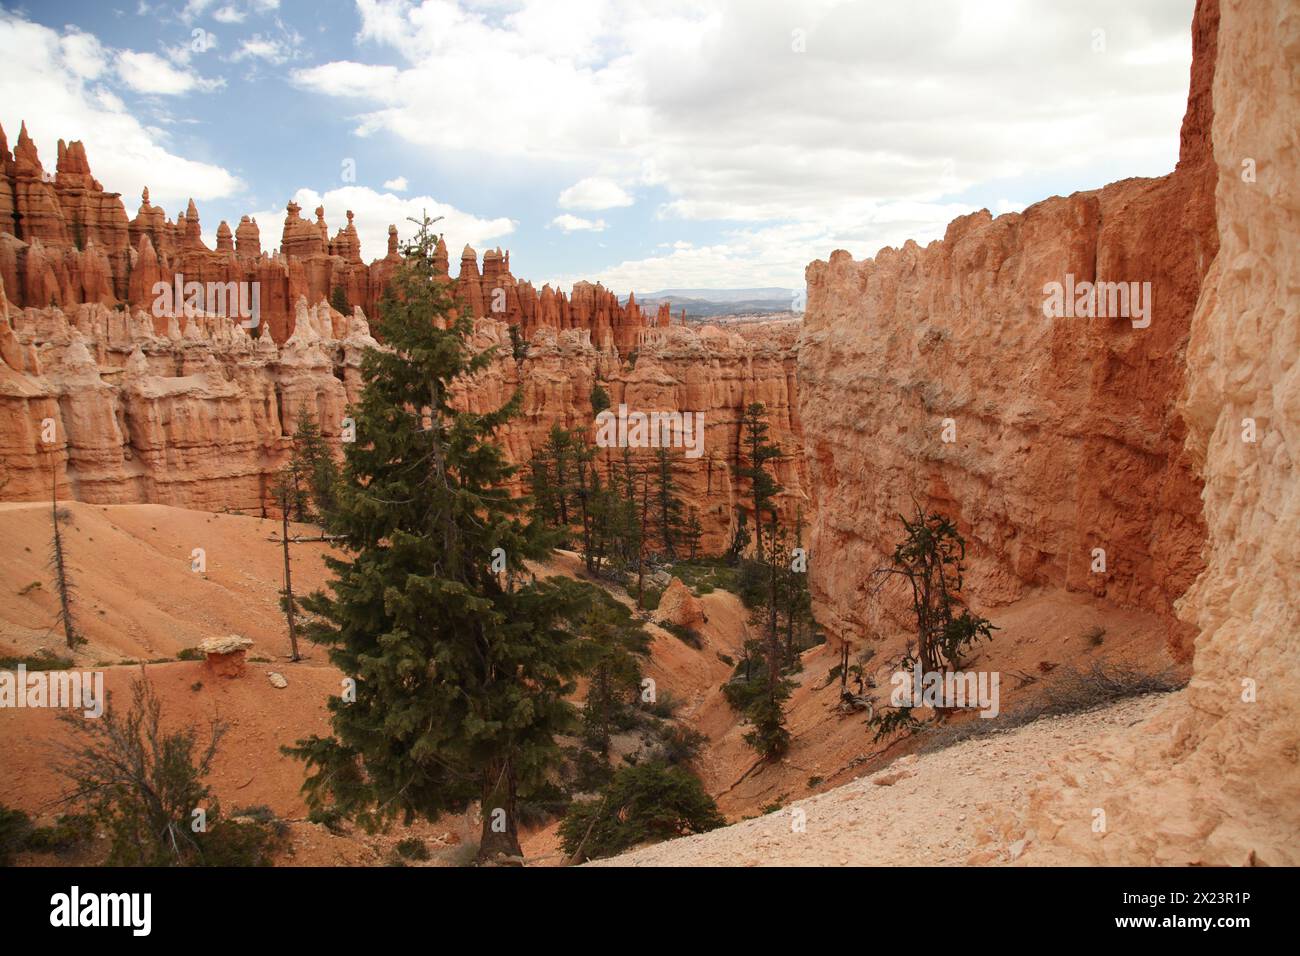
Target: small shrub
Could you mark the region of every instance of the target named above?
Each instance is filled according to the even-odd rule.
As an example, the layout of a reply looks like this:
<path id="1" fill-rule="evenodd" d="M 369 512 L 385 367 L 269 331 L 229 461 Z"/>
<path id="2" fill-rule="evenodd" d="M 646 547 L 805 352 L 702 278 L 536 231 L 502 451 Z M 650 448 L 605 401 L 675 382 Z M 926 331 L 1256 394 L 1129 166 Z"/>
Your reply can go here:
<path id="1" fill-rule="evenodd" d="M 270 866 L 276 852 L 287 844 L 288 826 L 280 821 L 267 822 L 246 818 L 218 819 L 205 833 L 197 835 L 202 865 L 218 867 L 243 867 Z"/>
<path id="2" fill-rule="evenodd" d="M 42 649 L 35 654 L 23 656 L 0 657 L 0 670 L 16 670 L 21 663 L 27 671 L 64 670 L 72 668 L 74 664 L 73 658 L 59 656 L 46 649 Z"/>
<path id="3" fill-rule="evenodd" d="M 14 854 L 25 848 L 26 842 L 32 831 L 32 823 L 27 814 L 21 810 L 0 806 L 0 866 L 7 866 L 11 864 Z"/>
<path id="4" fill-rule="evenodd" d="M 672 622 L 661 622 L 660 627 L 677 637 L 683 642 L 694 649 L 699 650 L 703 648 L 703 641 L 699 633 L 694 629 Z"/>
<path id="5" fill-rule="evenodd" d="M 57 817 L 54 826 L 36 828 L 27 839 L 27 848 L 34 851 L 47 852 L 64 852 L 89 842 L 95 837 L 96 827 L 94 819 L 87 814 L 65 814 Z"/>
<path id="6" fill-rule="evenodd" d="M 206 655 L 199 647 L 188 647 L 181 650 L 177 655 L 177 660 L 182 661 L 195 661 L 205 659 Z"/>
<path id="7" fill-rule="evenodd" d="M 648 584 L 643 587 L 641 598 L 640 607 L 644 610 L 657 610 L 663 593 L 663 589 Z"/>
<path id="8" fill-rule="evenodd" d="M 572 856 L 587 860 L 613 855 L 638 845 L 706 831 L 725 825 L 725 821 L 697 778 L 682 769 L 656 761 L 619 769 L 601 795 L 592 801 L 573 804 L 560 825 L 559 832 L 565 851 Z"/>
<path id="9" fill-rule="evenodd" d="M 668 691 L 658 693 L 655 701 L 649 704 L 648 709 L 653 716 L 663 719 L 671 719 L 681 707 L 681 701 Z"/>
<path id="10" fill-rule="evenodd" d="M 1085 632 L 1083 636 L 1088 645 L 1095 648 L 1102 646 L 1106 632 L 1106 628 L 1099 626 L 1094 626 Z"/>
<path id="11" fill-rule="evenodd" d="M 59 717 L 70 727 L 77 742 L 66 747 L 60 769 L 74 785 L 69 797 L 82 802 L 107 829 L 110 840 L 109 865 L 192 865 L 207 862 L 209 849 L 221 856 L 245 838 L 234 829 L 216 837 L 220 811 L 203 779 L 208 775 L 226 725 L 213 719 L 206 744 L 193 727 L 166 734 L 161 729 L 161 702 L 146 679 L 132 684 L 132 702 L 125 710 L 110 702 L 101 718 L 90 721 L 66 714 Z M 199 807 L 207 808 L 208 833 L 198 834 L 191 829 L 192 811 Z"/>
<path id="12" fill-rule="evenodd" d="M 670 765 L 686 765 L 697 757 L 709 739 L 706 735 L 690 727 L 671 724 L 664 724 L 659 734 L 658 754 L 661 759 Z"/>
<path id="13" fill-rule="evenodd" d="M 346 831 L 343 825 L 344 818 L 341 811 L 332 807 L 312 808 L 308 816 L 308 822 L 325 826 L 330 832 L 336 835 L 345 835 Z"/>
<path id="14" fill-rule="evenodd" d="M 430 857 L 430 853 L 424 840 L 416 837 L 411 837 L 402 840 L 396 844 L 395 849 L 399 856 L 407 860 L 427 861 Z"/>

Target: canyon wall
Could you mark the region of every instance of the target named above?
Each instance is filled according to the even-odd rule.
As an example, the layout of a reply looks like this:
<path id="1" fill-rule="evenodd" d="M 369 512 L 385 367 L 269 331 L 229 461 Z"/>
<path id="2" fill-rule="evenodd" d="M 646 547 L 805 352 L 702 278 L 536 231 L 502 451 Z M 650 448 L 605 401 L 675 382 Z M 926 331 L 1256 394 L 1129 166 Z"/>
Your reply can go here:
<path id="1" fill-rule="evenodd" d="M 1029 863 L 1054 862 L 1300 865 L 1300 606 L 1295 591 L 1300 572 L 1300 175 L 1295 119 L 1300 113 L 1300 9 L 1287 0 L 1224 0 L 1218 38 L 1213 127 L 1219 254 L 1209 270 L 1191 326 L 1186 389 L 1179 407 L 1188 424 L 1188 445 L 1204 483 L 1204 511 L 1207 530 L 1206 567 L 1180 604 L 1180 614 L 1197 627 L 1192 683 L 1149 723 L 1060 758 L 1034 795 L 1022 835 L 1030 839 Z M 1106 811 L 1106 829 L 1098 834 L 1092 825 L 1097 807 Z"/>
<path id="2" fill-rule="evenodd" d="M 222 221 L 214 250 L 204 244 L 195 203 L 173 221 L 144 194 L 136 216 L 129 220 L 119 194 L 108 192 L 92 175 L 83 145 L 60 141 L 55 174 L 46 172 L 24 125 L 12 153 L 0 129 L 0 464 L 0 499 L 44 499 L 54 482 L 61 497 L 104 503 L 143 502 L 259 512 L 267 505 L 274 474 L 287 458 L 299 409 L 307 407 L 330 439 L 337 441 L 347 405 L 360 393 L 360 354 L 375 343 L 367 317 L 376 315 L 387 280 L 401 260 L 397 230 L 390 225 L 386 257 L 364 264 L 352 216 L 332 237 L 321 207 L 308 219 L 294 201 L 287 205 L 279 249 L 263 253 L 259 224 L 245 215 L 233 231 Z M 797 324 L 771 323 L 729 331 L 673 326 L 666 302 L 651 315 L 598 284 L 578 282 L 569 294 L 514 278 L 508 251 L 462 249 L 457 277 L 452 277 L 447 246 L 440 238 L 433 259 L 458 304 L 475 318 L 477 343 L 499 347 L 496 362 L 464 392 L 466 403 L 485 408 L 504 403 L 517 387 L 524 393 L 524 414 L 500 435 L 513 462 L 526 463 L 554 427 L 592 426 L 591 388 L 599 378 L 613 402 L 635 410 L 700 411 L 706 423 L 704 455 L 675 461 L 678 483 L 704 525 L 703 547 L 720 551 L 728 545 L 743 504 L 735 478 L 740 416 L 748 402 L 768 405 L 773 436 L 788 452 L 777 468 L 785 489 L 778 503 L 790 522 L 806 504 L 795 384 Z M 257 285 L 260 322 L 248 331 L 226 310 L 185 317 L 186 291 L 160 304 L 155 285 L 180 282 Z M 526 347 L 516 359 L 511 327 Z M 334 309 L 341 294 L 352 314 Z"/>
<path id="3" fill-rule="evenodd" d="M 1168 622 L 1170 648 L 1185 657 L 1191 632 L 1174 615 L 1174 604 L 1201 570 L 1205 525 L 1177 398 L 1184 387 L 1188 334 L 1201 281 L 1217 251 L 1209 138 L 1216 10 L 1207 2 L 1197 13 L 1191 93 L 1176 170 L 1163 178 L 1126 180 L 994 218 L 986 211 L 956 219 L 941 242 L 884 249 L 873 259 L 856 262 L 843 250 L 807 267 L 808 311 L 799 350 L 800 412 L 806 434 L 808 479 L 818 505 L 812 532 L 812 585 L 819 619 L 832 635 L 859 641 L 898 627 L 902 594 L 878 594 L 872 570 L 884 565 L 900 535 L 898 516 L 916 502 L 954 517 L 968 544 L 967 594 L 984 609 L 1014 601 L 1036 587 L 1066 588 L 1157 613 Z M 1150 325 L 1138 316 L 1047 318 L 1044 309 L 1048 282 L 1149 282 Z M 1104 549 L 1105 571 L 1097 572 L 1097 549 Z"/>
<path id="4" fill-rule="evenodd" d="M 376 344 L 361 308 L 345 318 L 326 304 L 298 300 L 292 334 L 279 345 L 268 336 L 253 338 L 238 324 L 222 317 L 172 318 L 159 333 L 151 316 L 89 303 L 72 308 L 18 309 L 6 303 L 0 282 L 0 499 L 47 499 L 54 481 L 60 497 L 98 503 L 149 502 L 212 510 L 263 511 L 276 473 L 288 458 L 300 408 L 307 410 L 330 440 L 338 442 L 347 405 L 359 396 L 361 355 Z M 783 513 L 792 519 L 807 504 L 802 483 L 801 429 L 795 397 L 797 323 L 764 323 L 738 332 L 680 327 L 641 329 L 634 361 L 625 360 L 608 338 L 604 349 L 593 347 L 589 330 L 536 327 L 525 351 L 516 359 L 508 323 L 490 318 L 475 319 L 475 347 L 496 347 L 494 363 L 462 389 L 464 404 L 479 411 L 497 407 L 521 390 L 523 411 L 499 436 L 510 460 L 525 464 L 545 442 L 552 426 L 593 428 L 592 387 L 598 379 L 616 406 L 623 401 L 633 410 L 684 410 L 704 414 L 704 453 L 694 460 L 674 452 L 674 467 L 683 497 L 700 513 L 706 550 L 721 551 L 729 544 L 738 509 L 746 510 L 734 474 L 742 411 L 753 400 L 767 404 L 773 437 L 791 453 L 780 464 Z"/>

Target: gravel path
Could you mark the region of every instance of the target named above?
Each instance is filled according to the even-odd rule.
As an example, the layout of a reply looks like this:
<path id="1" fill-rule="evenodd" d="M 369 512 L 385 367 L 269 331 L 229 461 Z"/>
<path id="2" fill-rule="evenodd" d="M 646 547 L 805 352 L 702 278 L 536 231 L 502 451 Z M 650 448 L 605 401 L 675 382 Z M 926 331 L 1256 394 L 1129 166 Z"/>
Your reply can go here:
<path id="1" fill-rule="evenodd" d="M 1083 713 L 1040 720 L 1013 731 L 974 739 L 932 754 L 905 757 L 874 774 L 760 817 L 707 833 L 658 844 L 590 865 L 645 866 L 834 866 L 999 864 L 1013 861 L 1025 847 L 1022 839 L 1010 843 L 992 827 L 993 812 L 1023 803 L 1037 776 L 1054 756 L 1077 744 L 1096 742 L 1098 737 L 1145 720 L 1165 699 L 1158 694 Z"/>

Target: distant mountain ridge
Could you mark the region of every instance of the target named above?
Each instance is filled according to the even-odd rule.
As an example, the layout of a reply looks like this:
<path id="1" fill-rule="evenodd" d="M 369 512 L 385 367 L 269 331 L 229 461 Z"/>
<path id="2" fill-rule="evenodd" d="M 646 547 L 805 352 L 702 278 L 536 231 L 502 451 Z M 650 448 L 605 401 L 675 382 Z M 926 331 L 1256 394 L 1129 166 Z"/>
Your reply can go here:
<path id="1" fill-rule="evenodd" d="M 733 289 L 665 289 L 637 296 L 638 303 L 647 308 L 655 307 L 664 302 L 669 302 L 674 316 L 685 308 L 688 319 L 743 314 L 783 313 L 791 311 L 797 293 L 796 289 L 777 287 Z"/>

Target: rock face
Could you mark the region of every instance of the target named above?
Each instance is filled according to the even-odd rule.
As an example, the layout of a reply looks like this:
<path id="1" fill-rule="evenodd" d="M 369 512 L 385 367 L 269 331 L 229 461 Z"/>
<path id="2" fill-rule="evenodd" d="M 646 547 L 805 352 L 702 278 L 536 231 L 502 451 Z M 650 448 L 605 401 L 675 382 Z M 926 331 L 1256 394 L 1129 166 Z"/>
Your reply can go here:
<path id="1" fill-rule="evenodd" d="M 704 532 L 700 545 L 706 553 L 719 553 L 730 544 L 739 512 L 748 515 L 747 488 L 735 475 L 744 407 L 755 401 L 766 404 L 772 439 L 788 453 L 775 467 L 783 490 L 777 504 L 791 528 L 800 512 L 810 521 L 812 507 L 804 485 L 802 449 L 803 434 L 796 402 L 796 322 L 772 322 L 749 327 L 741 334 L 707 326 L 697 330 L 678 326 L 641 331 L 635 344 L 636 363 L 623 362 L 611 342 L 605 349 L 595 349 L 585 328 L 556 332 L 546 326 L 535 330 L 524 358 L 510 361 L 509 326 L 485 318 L 477 323 L 478 345 L 497 345 L 498 360 L 463 391 L 462 399 L 470 410 L 487 411 L 500 405 L 518 388 L 524 397 L 521 415 L 502 430 L 501 440 L 510 461 L 527 463 L 546 441 L 552 427 L 586 428 L 594 443 L 595 431 L 591 392 L 598 379 L 615 408 L 624 403 L 631 410 L 678 410 L 703 413 L 703 453 L 694 460 L 673 452 L 674 475 L 682 497 L 698 513 Z M 621 456 L 621 450 L 611 448 L 596 459 L 608 468 Z"/>
<path id="2" fill-rule="evenodd" d="M 0 401 L 6 416 L 0 431 L 0 457 L 6 479 L 0 498 L 45 498 L 54 479 L 62 496 L 103 503 L 150 502 L 204 509 L 264 509 L 272 475 L 285 460 L 299 409 L 311 411 L 327 437 L 338 439 L 347 404 L 360 394 L 360 353 L 373 344 L 368 323 L 401 256 L 394 226 L 385 258 L 364 265 L 352 214 L 332 238 L 321 206 L 308 217 L 294 201 L 287 204 L 278 252 L 263 253 L 258 222 L 243 216 L 235 229 L 220 223 L 215 251 L 204 246 L 198 209 L 193 202 L 172 223 L 144 189 L 136 216 L 128 221 L 119 194 L 109 193 L 91 176 L 83 145 L 59 143 L 58 173 L 49 177 L 24 126 L 12 154 L 0 129 L 0 297 Z M 679 483 L 700 515 L 706 550 L 725 549 L 744 503 L 734 476 L 741 413 L 748 402 L 763 401 L 788 457 L 779 465 L 788 520 L 807 510 L 795 387 L 795 326 L 770 324 L 736 333 L 672 326 L 666 305 L 651 315 L 598 284 L 578 282 L 570 294 L 515 279 L 508 251 L 462 252 L 459 277 L 451 279 L 445 242 L 439 241 L 435 259 L 459 303 L 476 318 L 478 344 L 499 346 L 498 360 L 462 397 L 469 406 L 496 407 L 521 387 L 525 414 L 502 434 L 513 461 L 525 464 L 555 425 L 592 427 L 591 387 L 599 377 L 612 400 L 636 409 L 704 412 L 706 449 L 700 459 L 676 462 Z M 204 304 L 192 318 L 182 315 L 187 282 L 258 288 L 261 329 L 247 327 Z M 155 310 L 157 283 L 176 291 L 171 310 Z M 345 315 L 331 307 L 341 292 L 353 314 Z M 528 346 L 517 362 L 510 329 Z"/>
<path id="3" fill-rule="evenodd" d="M 142 310 L 131 314 L 98 304 L 21 310 L 5 305 L 0 287 L 0 394 L 0 464 L 7 482 L 0 491 L 2 499 L 29 500 L 49 497 L 52 471 L 61 497 L 99 503 L 155 503 L 202 509 L 265 510 L 274 473 L 287 459 L 300 409 L 317 419 L 326 438 L 339 441 L 348 403 L 359 397 L 361 356 L 376 343 L 361 309 L 345 320 L 325 302 L 297 301 L 291 335 L 278 345 L 269 337 L 251 338 L 240 325 L 218 316 L 169 321 L 160 332 Z M 770 322 L 739 334 L 677 327 L 639 331 L 636 364 L 623 360 L 609 337 L 603 350 L 591 345 L 589 330 L 536 327 L 525 355 L 515 360 L 508 323 L 486 318 L 476 320 L 475 346 L 497 348 L 496 360 L 462 391 L 461 400 L 476 411 L 494 409 L 522 390 L 523 412 L 500 436 L 510 460 L 525 464 L 545 442 L 552 427 L 586 427 L 594 438 L 593 384 L 599 379 L 613 402 L 638 410 L 687 410 L 704 415 L 704 448 L 699 459 L 674 458 L 680 490 L 700 515 L 705 550 L 724 550 L 745 500 L 734 473 L 743 408 L 755 400 L 768 404 L 773 436 L 789 453 L 780 465 L 783 509 L 792 522 L 801 508 L 808 513 L 802 478 L 801 435 L 795 400 L 795 324 Z M 620 452 L 612 449 L 603 456 L 609 464 Z"/>
<path id="4" fill-rule="evenodd" d="M 679 578 L 673 577 L 669 585 L 660 598 L 658 609 L 658 616 L 660 620 L 683 627 L 694 629 L 706 622 L 707 617 L 702 604 Z"/>
<path id="5" fill-rule="evenodd" d="M 1149 723 L 1066 756 L 1032 798 L 1029 827 L 1039 838 L 1027 861 L 1088 860 L 1115 865 L 1136 862 L 1295 865 L 1300 862 L 1300 607 L 1294 591 L 1300 570 L 1300 297 L 1300 161 L 1295 148 L 1294 119 L 1300 112 L 1295 64 L 1300 60 L 1300 11 L 1287 0 L 1225 0 L 1217 36 L 1218 54 L 1213 87 L 1213 131 L 1219 252 L 1209 270 L 1191 326 L 1184 400 L 1178 406 L 1188 425 L 1188 444 L 1203 479 L 1207 541 L 1205 567 L 1178 609 L 1197 629 L 1192 683 Z M 1107 812 L 1106 834 L 1091 832 L 1094 806 Z M 1249 442 L 1249 419 L 1258 431 Z"/>
<path id="6" fill-rule="evenodd" d="M 208 249 L 202 240 L 199 214 L 193 199 L 173 223 L 144 190 L 135 218 L 129 220 L 119 193 L 109 193 L 92 177 L 83 144 L 58 142 L 57 174 L 48 176 L 24 124 L 12 154 L 0 128 L 0 272 L 11 302 L 20 307 L 74 307 L 93 302 L 153 313 L 155 282 L 258 283 L 261 318 L 277 346 L 294 333 L 297 300 L 334 302 L 340 292 L 348 304 L 375 316 L 388 277 L 400 257 L 395 227 L 391 227 L 387 256 L 365 265 L 351 211 L 346 212 L 347 224 L 331 237 L 323 206 L 305 218 L 296 202 L 287 203 L 279 251 L 263 253 L 258 222 L 245 215 L 233 232 L 225 221 L 217 229 L 217 249 Z M 601 348 L 608 343 L 626 356 L 643 328 L 669 324 L 666 309 L 648 317 L 631 297 L 624 306 L 603 286 L 579 283 L 570 297 L 545 285 L 539 294 L 530 283 L 516 280 L 510 271 L 508 251 L 488 250 L 480 272 L 476 252 L 466 246 L 455 288 L 457 300 L 477 318 L 489 317 L 521 327 L 525 339 L 539 328 L 586 329 Z M 166 318 L 155 319 L 156 331 L 165 332 Z M 447 248 L 440 244 L 444 275 Z"/>
<path id="7" fill-rule="evenodd" d="M 1186 656 L 1190 630 L 1175 618 L 1173 606 L 1201 570 L 1205 527 L 1199 500 L 1201 485 L 1184 444 L 1186 429 L 1176 403 L 1184 386 L 1189 329 L 1201 282 L 1217 250 L 1207 123 L 1213 32 L 1201 31 L 1180 160 L 1174 173 L 1158 179 L 1131 179 L 993 218 L 986 210 L 951 222 L 944 239 L 923 248 L 911 242 L 858 263 L 841 250 L 807 268 L 808 310 L 799 352 L 800 414 L 807 437 L 808 482 L 819 505 L 812 533 L 812 584 L 820 621 L 835 635 L 859 640 L 888 628 L 902 601 L 888 590 L 876 599 L 872 570 L 882 566 L 900 535 L 899 513 L 909 511 L 913 500 L 954 517 L 968 542 L 969 592 L 985 607 L 1012 602 L 1034 587 L 1079 590 L 1165 616 L 1174 652 Z M 1149 326 L 1139 317 L 1047 318 L 1044 311 L 1047 283 L 1149 282 Z"/>

